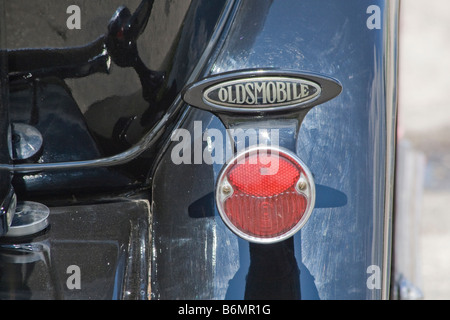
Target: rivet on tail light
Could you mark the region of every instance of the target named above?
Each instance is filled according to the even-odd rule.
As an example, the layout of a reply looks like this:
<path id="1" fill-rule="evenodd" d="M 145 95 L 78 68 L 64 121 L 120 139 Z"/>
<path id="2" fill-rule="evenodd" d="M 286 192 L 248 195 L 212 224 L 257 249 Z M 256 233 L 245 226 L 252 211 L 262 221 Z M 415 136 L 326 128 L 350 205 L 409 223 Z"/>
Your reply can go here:
<path id="1" fill-rule="evenodd" d="M 304 163 L 293 153 L 283 149 L 262 147 L 249 149 L 233 158 L 222 170 L 217 181 L 216 192 L 216 200 L 219 213 L 227 226 L 239 236 L 249 241 L 259 243 L 272 243 L 281 241 L 290 237 L 302 228 L 308 219 L 313 209 L 315 200 L 315 187 L 312 175 Z"/>

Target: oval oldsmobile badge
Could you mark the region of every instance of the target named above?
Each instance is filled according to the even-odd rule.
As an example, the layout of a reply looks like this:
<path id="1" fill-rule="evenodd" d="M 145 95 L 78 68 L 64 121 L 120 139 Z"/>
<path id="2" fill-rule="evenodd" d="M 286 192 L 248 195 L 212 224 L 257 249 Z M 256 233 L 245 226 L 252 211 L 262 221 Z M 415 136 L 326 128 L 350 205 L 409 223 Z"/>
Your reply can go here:
<path id="1" fill-rule="evenodd" d="M 333 79 L 312 73 L 298 73 L 290 71 L 256 69 L 234 72 L 216 75 L 206 78 L 187 87 L 183 93 L 183 100 L 192 106 L 218 113 L 245 113 L 286 111 L 311 107 L 325 102 L 335 97 L 341 92 L 342 88 L 339 82 Z"/>
<path id="2" fill-rule="evenodd" d="M 299 78 L 264 76 L 266 77 L 257 77 L 250 79 L 243 79 L 226 81 L 207 88 L 203 94 L 203 98 L 212 105 L 235 107 L 262 108 L 275 107 L 298 104 L 316 99 L 321 94 L 321 87 L 317 83 Z"/>

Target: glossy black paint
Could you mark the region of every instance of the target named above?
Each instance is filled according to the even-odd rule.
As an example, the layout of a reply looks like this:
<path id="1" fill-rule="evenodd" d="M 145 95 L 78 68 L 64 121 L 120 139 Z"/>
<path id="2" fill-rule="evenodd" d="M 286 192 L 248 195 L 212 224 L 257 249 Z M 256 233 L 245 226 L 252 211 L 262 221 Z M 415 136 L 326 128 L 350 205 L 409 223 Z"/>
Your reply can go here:
<path id="1" fill-rule="evenodd" d="M 386 67 L 391 64 L 395 66 L 395 48 L 390 47 L 391 35 L 389 29 L 392 17 L 398 12 L 387 13 L 388 4 L 384 1 L 248 1 L 240 1 L 233 24 L 223 40 L 223 44 L 204 76 L 233 72 L 251 68 L 280 68 L 300 72 L 314 72 L 335 78 L 342 83 L 343 91 L 339 97 L 310 110 L 304 118 L 295 148 L 297 153 L 312 171 L 317 185 L 318 204 L 304 228 L 294 236 L 289 247 L 295 258 L 286 254 L 286 270 L 298 270 L 290 275 L 298 283 L 301 291 L 291 290 L 288 298 L 317 299 L 380 299 L 389 296 L 386 287 L 372 287 L 368 285 L 370 267 L 376 266 L 380 271 L 389 269 L 389 211 L 385 206 L 389 201 L 389 163 L 395 147 L 387 134 L 396 119 L 390 118 L 395 102 L 395 71 Z M 153 182 L 154 220 L 153 228 L 155 252 L 152 275 L 154 297 L 164 299 L 193 298 L 218 299 L 242 299 L 251 295 L 253 284 L 262 284 L 267 278 L 267 274 L 254 269 L 254 265 L 268 263 L 277 255 L 269 249 L 264 261 L 254 253 L 261 252 L 238 238 L 225 227 L 209 197 L 214 190 L 211 178 L 216 178 L 222 165 L 189 164 L 173 165 L 169 154 L 178 141 L 174 141 L 160 163 Z M 180 126 L 194 136 L 194 121 L 202 121 L 204 133 L 209 128 L 219 129 L 225 135 L 219 119 L 204 111 L 189 109 Z M 366 24 L 368 18 L 367 9 L 372 4 L 378 5 L 384 25 L 380 30 L 369 29 Z M 203 204 L 202 209 L 197 208 L 195 218 L 187 209 L 194 204 Z M 181 256 L 183 263 L 172 265 L 170 257 Z M 380 274 L 381 282 L 389 283 L 389 272 Z M 264 298 L 276 299 L 278 291 L 273 289 Z M 258 126 L 256 117 L 251 125 Z M 285 121 L 281 115 L 276 121 Z M 207 147 L 203 140 L 202 151 Z"/>
<path id="2" fill-rule="evenodd" d="M 0 162 L 5 163 L 10 163 L 11 161 L 10 157 L 8 128 L 9 127 L 8 96 L 7 54 L 4 48 L 4 21 L 1 15 L 3 11 L 2 3 L 0 3 L 0 81 Z M 8 224 L 6 214 L 8 210 L 11 199 L 11 194 L 12 190 L 11 181 L 12 176 L 11 173 L 5 170 L 0 170 L 0 236 L 1 236 L 8 231 Z"/>
<path id="3" fill-rule="evenodd" d="M 149 201 L 124 199 L 121 201 L 97 204 L 57 207 L 51 207 L 50 226 L 41 233 L 28 238 L 0 239 L 0 299 L 32 299 L 45 300 L 49 299 L 114 300 L 123 299 L 127 300 L 146 299 L 148 295 L 148 264 L 150 251 L 148 234 L 149 220 Z M 79 287 L 75 287 L 75 275 L 79 275 Z M 72 266 L 79 268 L 76 274 Z"/>
<path id="4" fill-rule="evenodd" d="M 148 182 L 151 178 L 149 171 L 159 147 L 156 143 L 138 158 L 125 165 L 108 168 L 61 170 L 15 173 L 13 183 L 17 190 L 19 200 L 32 200 L 46 203 L 50 208 L 50 227 L 43 232 L 25 239 L 3 238 L 0 246 L 1 294 L 4 299 L 147 299 L 149 293 L 148 270 L 150 236 L 149 229 Z M 22 122 L 32 125 L 42 133 L 45 146 L 37 159 L 29 159 L 41 163 L 54 163 L 94 159 L 126 150 L 159 121 L 183 87 L 204 51 L 225 1 L 214 2 L 194 0 L 189 7 L 162 70 L 166 76 L 161 87 L 148 88 L 142 76 L 142 63 L 148 63 L 143 56 L 132 55 L 130 59 L 143 58 L 138 65 L 126 62 L 122 67 L 133 67 L 144 88 L 135 89 L 151 90 L 156 99 L 146 99 L 146 94 L 132 95 L 125 100 L 140 100 L 135 114 L 126 118 L 116 117 L 117 113 L 106 111 L 97 117 L 96 107 L 117 108 L 116 101 L 107 99 L 102 103 L 96 103 L 83 113 L 80 109 L 65 79 L 90 76 L 92 72 L 106 72 L 104 54 L 103 37 L 86 46 L 59 49 L 55 48 L 45 48 L 2 51 L 5 57 L 11 55 L 9 79 L 11 86 L 2 96 L 11 106 L 1 105 L 2 113 L 11 111 L 11 119 L 2 118 L 2 140 L 9 141 L 6 131 L 10 123 Z M 68 264 L 80 265 L 84 287 L 79 291 L 67 289 L 66 282 Z M 175 110 L 172 121 L 167 123 L 159 134 L 161 142 L 169 136 L 177 115 Z M 108 126 L 113 128 L 111 137 L 99 134 L 98 127 Z M 151 50 L 158 50 L 158 43 L 149 43 Z M 166 15 L 171 7 L 169 3 L 164 8 Z M 2 163 L 9 163 L 8 159 L 2 159 Z M 141 19 L 141 28 L 146 26 Z M 10 177 L 12 172 L 3 172 Z M 152 3 L 144 0 L 143 5 Z M 6 66 L 1 71 L 9 70 Z"/>
<path id="5" fill-rule="evenodd" d="M 43 149 L 36 159 L 31 160 L 48 163 L 79 160 L 95 159 L 101 156 L 102 152 L 88 128 L 82 114 L 64 82 L 56 78 L 47 78 L 40 80 L 34 80 L 29 83 L 11 84 L 10 97 L 11 122 L 16 123 L 25 123 L 34 126 L 43 136 L 44 144 Z M 108 186 L 108 190 L 121 189 L 132 183 L 126 175 L 110 170 L 101 168 L 96 170 L 80 170 L 45 172 L 29 173 L 16 173 L 13 178 L 16 191 L 24 197 L 52 195 L 74 193 L 85 193 Z"/>
<path id="6" fill-rule="evenodd" d="M 75 48 L 63 48 L 35 49 L 28 49 L 10 50 L 8 53 L 8 66 L 9 80 L 13 82 L 28 82 L 32 79 L 47 77 L 57 77 L 61 79 L 67 78 L 84 77 L 98 72 L 107 73 L 109 69 L 108 64 L 108 57 L 105 53 L 104 46 L 104 38 L 101 37 L 84 46 Z"/>
<path id="7" fill-rule="evenodd" d="M 145 22 L 152 10 L 152 1 L 144 0 L 135 12 L 137 29 L 133 30 L 134 24 L 127 20 L 134 19 L 127 7 L 121 7 L 110 21 L 106 35 L 83 47 L 60 49 L 12 50 L 8 52 L 13 61 L 9 67 L 14 69 L 9 73 L 11 85 L 11 122 L 22 122 L 32 124 L 43 134 L 44 146 L 42 154 L 37 161 L 41 163 L 53 163 L 83 160 L 90 160 L 117 154 L 130 148 L 154 126 L 171 106 L 176 96 L 183 87 L 204 49 L 216 23 L 217 17 L 222 9 L 223 1 L 213 4 L 202 1 L 193 1 L 186 13 L 184 22 L 180 28 L 177 40 L 160 71 L 151 71 L 144 66 L 148 61 L 136 51 L 136 43 L 146 41 L 152 50 L 158 50 L 158 44 L 142 36 L 138 37 L 146 26 Z M 15 175 L 18 192 L 26 193 L 27 197 L 44 196 L 50 192 L 69 195 L 96 192 L 119 192 L 139 187 L 146 187 L 149 171 L 160 146 L 159 141 L 163 141 L 170 135 L 173 122 L 169 122 L 159 134 L 160 138 L 138 158 L 128 164 L 111 168 L 59 171 Z M 124 97 L 125 105 L 109 98 L 92 104 L 86 112 L 82 113 L 71 93 L 71 88 L 63 81 L 67 74 L 61 74 L 61 70 L 74 70 L 70 77 L 89 75 L 77 69 L 78 64 L 83 65 L 101 57 L 102 61 L 107 58 L 104 53 L 100 54 L 106 47 L 114 64 L 122 68 L 132 67 L 140 81 L 142 93 Z M 133 37 L 133 47 L 120 49 L 120 40 L 114 40 L 120 27 L 117 23 L 132 26 L 125 30 L 125 37 Z M 37 71 L 37 75 L 24 79 L 18 75 L 25 70 L 25 66 Z M 101 132 L 108 128 L 110 135 L 106 136 Z M 172 117 L 176 120 L 177 115 L 175 111 Z"/>
<path id="8" fill-rule="evenodd" d="M 134 44 L 120 43 L 121 30 L 134 41 L 138 34 L 155 52 L 162 43 L 153 43 L 141 33 L 151 9 L 153 2 L 144 0 L 135 12 L 139 27 L 127 29 L 134 18 L 129 9 L 120 8 L 110 21 L 109 32 L 86 46 L 59 50 L 11 51 L 11 91 L 1 93 L 10 105 L 11 119 L 0 118 L 0 151 L 6 151 L 8 121 L 33 124 L 43 133 L 45 145 L 39 160 L 45 163 L 92 159 L 124 152 L 164 119 L 169 118 L 159 131 L 157 141 L 131 162 L 106 168 L 16 173 L 12 182 L 21 200 L 40 200 L 51 207 L 50 228 L 28 239 L 2 240 L 0 244 L 0 294 L 3 298 L 86 299 L 147 299 L 192 299 L 378 299 L 386 296 L 380 290 L 367 287 L 367 266 L 386 267 L 384 240 L 387 153 L 392 147 L 386 139 L 387 95 L 392 75 L 386 70 L 388 32 L 366 28 L 367 6 L 377 4 L 386 13 L 387 1 L 270 0 L 192 1 L 164 62 L 155 70 Z M 342 94 L 335 99 L 301 113 L 301 119 L 286 118 L 282 113 L 264 122 L 266 127 L 281 128 L 281 144 L 296 152 L 312 171 L 316 182 L 316 207 L 306 226 L 291 239 L 272 245 L 251 244 L 239 238 L 226 227 L 217 212 L 214 201 L 215 181 L 224 163 L 195 163 L 195 154 L 191 154 L 192 163 L 176 165 L 170 154 L 177 142 L 170 139 L 174 129 L 186 129 L 194 138 L 201 120 L 200 138 L 192 143 L 207 151 L 208 143 L 202 136 L 211 128 L 226 135 L 222 121 L 209 112 L 196 109 L 182 103 L 180 94 L 185 87 L 205 77 L 258 68 L 270 68 L 320 74 L 337 79 L 343 86 Z M 110 96 L 81 110 L 64 78 L 84 76 L 107 71 L 102 41 L 107 41 L 115 67 L 132 68 L 139 83 L 136 91 L 123 97 Z M 81 291 L 70 290 L 65 283 L 69 265 L 80 265 L 86 278 Z M 3 170 L 0 174 L 0 200 L 11 190 L 10 173 Z M 55 65 L 47 65 L 46 54 L 61 56 Z M 30 53 L 44 60 L 44 65 L 28 59 Z M 9 163 L 8 153 L 0 152 L 0 161 Z M 260 115 L 252 119 L 251 126 L 261 125 Z M 9 113 L 4 102 L 0 108 L 1 115 Z M 35 76 L 25 80 L 28 67 Z M 65 62 L 73 59 L 77 64 L 67 67 Z M 242 116 L 238 125 L 246 125 Z"/>
<path id="9" fill-rule="evenodd" d="M 132 15 L 127 7 L 120 7 L 113 16 L 108 26 L 108 31 L 104 43 L 109 55 L 114 63 L 121 67 L 133 67 L 140 79 L 143 92 L 143 96 L 146 101 L 154 104 L 156 99 L 157 94 L 164 80 L 164 73 L 158 72 L 148 69 L 138 53 L 137 40 L 144 30 L 151 14 L 154 1 L 143 1 Z"/>

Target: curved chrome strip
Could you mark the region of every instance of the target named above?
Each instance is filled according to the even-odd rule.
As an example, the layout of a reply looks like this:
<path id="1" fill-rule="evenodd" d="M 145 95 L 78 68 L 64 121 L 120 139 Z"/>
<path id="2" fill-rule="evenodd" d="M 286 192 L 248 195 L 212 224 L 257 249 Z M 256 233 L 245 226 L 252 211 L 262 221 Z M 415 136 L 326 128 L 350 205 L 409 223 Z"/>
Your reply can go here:
<path id="1" fill-rule="evenodd" d="M 103 167 L 119 165 L 130 161 L 146 150 L 152 143 L 154 139 L 170 118 L 170 114 L 166 113 L 153 129 L 134 146 L 124 152 L 113 156 L 91 160 L 74 161 L 70 162 L 50 163 L 28 164 L 1 164 L 0 169 L 5 169 L 16 172 L 30 172 L 54 170 L 71 169 L 84 168 Z"/>
<path id="2" fill-rule="evenodd" d="M 177 113 L 184 103 L 179 93 L 161 120 L 157 123 L 155 127 L 146 134 L 137 144 L 125 151 L 116 155 L 97 159 L 55 163 L 23 164 L 0 164 L 0 170 L 4 169 L 15 172 L 36 172 L 53 170 L 76 169 L 85 168 L 106 167 L 120 165 L 129 162 L 138 156 L 151 146 L 154 140 L 158 136 L 165 126 Z M 187 82 L 190 83 L 199 77 L 200 73 L 204 68 L 216 45 L 226 24 L 234 6 L 236 0 L 228 0 L 220 17 L 216 27 L 206 48 L 192 72 Z"/>
<path id="3" fill-rule="evenodd" d="M 384 27 L 387 32 L 385 42 L 386 49 L 385 64 L 386 90 L 386 167 L 385 182 L 386 186 L 384 214 L 383 267 L 382 299 L 386 300 L 390 298 L 391 267 L 392 241 L 392 223 L 394 203 L 393 189 L 395 173 L 396 143 L 397 94 L 398 66 L 398 28 L 399 20 L 398 15 L 400 7 L 400 0 L 390 1 L 386 7 L 386 11 L 387 22 Z"/>

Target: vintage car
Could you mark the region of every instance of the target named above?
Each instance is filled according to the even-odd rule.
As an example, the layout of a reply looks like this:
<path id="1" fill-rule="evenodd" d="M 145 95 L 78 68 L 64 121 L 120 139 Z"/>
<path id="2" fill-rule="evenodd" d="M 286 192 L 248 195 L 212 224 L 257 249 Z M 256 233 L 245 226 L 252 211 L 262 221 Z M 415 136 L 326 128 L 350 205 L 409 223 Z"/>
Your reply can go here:
<path id="1" fill-rule="evenodd" d="M 0 0 L 1 80 L 0 127 L 0 298 L 5 299 L 153 299 L 157 300 L 294 299 L 393 299 L 408 296 L 401 270 L 395 269 L 395 214 L 398 39 L 399 0 L 133 0 L 113 1 Z"/>

